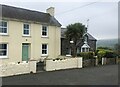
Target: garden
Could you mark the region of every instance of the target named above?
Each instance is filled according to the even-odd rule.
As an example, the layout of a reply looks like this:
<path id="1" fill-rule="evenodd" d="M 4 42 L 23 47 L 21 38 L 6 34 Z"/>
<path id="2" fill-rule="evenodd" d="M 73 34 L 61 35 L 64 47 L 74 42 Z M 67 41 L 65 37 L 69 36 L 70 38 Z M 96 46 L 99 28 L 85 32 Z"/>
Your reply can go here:
<path id="1" fill-rule="evenodd" d="M 119 55 L 117 50 L 116 49 L 112 49 L 108 47 L 98 47 L 96 51 L 94 52 L 89 51 L 91 52 L 82 52 L 78 54 L 77 55 L 77 56 L 82 57 L 83 57 L 83 67 L 90 66 L 102 65 L 107 64 L 115 64 L 119 62 Z"/>

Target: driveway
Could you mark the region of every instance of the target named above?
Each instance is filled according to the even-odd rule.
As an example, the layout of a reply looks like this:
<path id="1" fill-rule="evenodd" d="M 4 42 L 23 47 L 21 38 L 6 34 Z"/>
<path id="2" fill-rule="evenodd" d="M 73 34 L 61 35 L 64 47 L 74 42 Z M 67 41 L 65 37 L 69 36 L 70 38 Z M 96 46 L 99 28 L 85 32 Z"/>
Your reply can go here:
<path id="1" fill-rule="evenodd" d="M 74 69 L 64 70 L 48 72 L 40 72 L 35 74 L 31 74 L 15 76 L 9 77 L 5 77 L 2 79 L 3 83 L 3 85 L 117 85 L 118 83 L 118 65 L 104 65 L 106 66 L 90 67 L 79 69 Z"/>

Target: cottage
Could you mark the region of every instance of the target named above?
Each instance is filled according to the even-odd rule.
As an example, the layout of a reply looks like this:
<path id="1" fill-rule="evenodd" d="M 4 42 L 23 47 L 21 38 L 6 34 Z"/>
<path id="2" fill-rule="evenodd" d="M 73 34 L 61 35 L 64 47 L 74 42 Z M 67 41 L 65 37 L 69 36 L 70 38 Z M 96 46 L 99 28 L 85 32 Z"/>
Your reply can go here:
<path id="1" fill-rule="evenodd" d="M 59 54 L 60 56 L 60 36 L 61 24 L 55 19 L 54 14 L 54 9 L 55 8 L 51 7 L 46 10 L 46 13 L 30 10 L 21 8 L 4 5 L 1 5 L 2 9 L 2 18 L 0 21 L 0 61 L 2 61 L 2 64 L 7 64 L 11 62 L 18 63 L 25 61 L 35 60 L 38 61 L 44 61 L 45 58 L 56 58 Z"/>
<path id="2" fill-rule="evenodd" d="M 96 41 L 97 41 L 92 35 L 87 32 L 83 35 L 83 38 L 80 38 L 79 42 L 77 44 L 77 53 L 84 52 L 92 51 L 95 52 L 96 48 Z M 65 31 L 68 29 L 65 28 L 61 28 L 61 55 L 71 55 L 72 43 L 66 39 L 65 35 Z"/>

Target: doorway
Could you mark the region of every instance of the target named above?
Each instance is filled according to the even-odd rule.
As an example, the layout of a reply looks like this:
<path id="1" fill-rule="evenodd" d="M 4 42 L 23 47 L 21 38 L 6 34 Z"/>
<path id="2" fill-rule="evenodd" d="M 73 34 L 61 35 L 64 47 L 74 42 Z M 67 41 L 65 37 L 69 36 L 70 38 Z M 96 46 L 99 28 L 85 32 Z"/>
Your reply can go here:
<path id="1" fill-rule="evenodd" d="M 28 43 L 23 43 L 22 46 L 22 61 L 28 61 L 30 58 L 30 44 Z"/>

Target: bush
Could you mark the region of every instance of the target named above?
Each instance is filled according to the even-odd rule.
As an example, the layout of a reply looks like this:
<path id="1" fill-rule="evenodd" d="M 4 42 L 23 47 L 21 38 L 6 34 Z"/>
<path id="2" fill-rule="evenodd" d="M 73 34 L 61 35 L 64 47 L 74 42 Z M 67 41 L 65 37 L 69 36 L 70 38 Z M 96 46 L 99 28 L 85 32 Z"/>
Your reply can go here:
<path id="1" fill-rule="evenodd" d="M 95 52 L 95 56 L 97 56 L 99 50 L 96 50 Z"/>
<path id="2" fill-rule="evenodd" d="M 94 54 L 95 56 L 94 52 L 82 52 L 81 51 L 80 56 L 84 58 L 82 59 L 90 59 L 94 58 Z"/>
<path id="3" fill-rule="evenodd" d="M 118 55 L 114 52 L 107 51 L 105 55 L 106 58 L 116 58 L 117 56 Z"/>
<path id="4" fill-rule="evenodd" d="M 80 53 L 77 53 L 77 57 L 80 57 L 81 56 Z"/>
<path id="5" fill-rule="evenodd" d="M 116 53 L 110 50 L 100 49 L 97 51 L 97 54 L 98 58 L 106 57 L 107 58 L 114 58 L 118 55 Z"/>
<path id="6" fill-rule="evenodd" d="M 99 50 L 97 54 L 99 59 L 100 58 L 101 58 L 105 56 L 106 52 L 105 50 Z"/>

